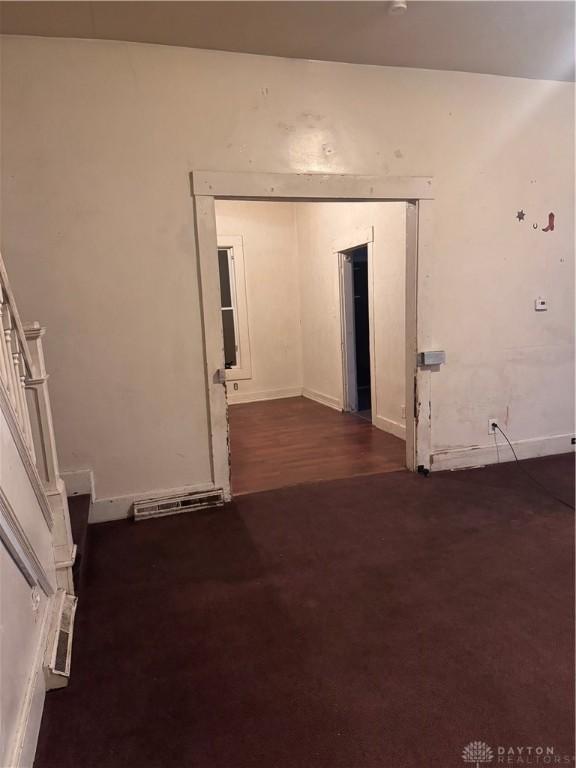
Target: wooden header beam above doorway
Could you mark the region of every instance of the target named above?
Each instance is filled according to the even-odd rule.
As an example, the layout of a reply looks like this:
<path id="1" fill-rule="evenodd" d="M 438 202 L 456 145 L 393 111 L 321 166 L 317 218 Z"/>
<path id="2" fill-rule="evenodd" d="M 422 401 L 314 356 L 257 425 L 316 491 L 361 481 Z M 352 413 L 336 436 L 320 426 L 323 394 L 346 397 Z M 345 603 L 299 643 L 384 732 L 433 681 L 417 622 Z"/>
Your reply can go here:
<path id="1" fill-rule="evenodd" d="M 235 173 L 207 171 L 196 171 L 191 173 L 191 191 L 194 196 L 209 196 L 219 198 L 248 199 L 296 199 L 300 202 L 308 200 L 327 200 L 336 199 L 341 201 L 376 200 L 427 200 L 434 199 L 433 181 L 431 177 L 383 177 L 334 174 Z"/>

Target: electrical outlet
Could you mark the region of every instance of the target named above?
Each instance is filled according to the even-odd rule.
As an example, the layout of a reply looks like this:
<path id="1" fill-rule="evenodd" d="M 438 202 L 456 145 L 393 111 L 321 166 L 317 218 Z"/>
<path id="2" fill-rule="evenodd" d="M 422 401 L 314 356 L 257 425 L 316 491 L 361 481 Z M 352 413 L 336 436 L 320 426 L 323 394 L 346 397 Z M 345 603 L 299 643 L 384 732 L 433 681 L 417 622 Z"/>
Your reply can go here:
<path id="1" fill-rule="evenodd" d="M 488 433 L 489 435 L 493 435 L 497 433 L 497 429 L 492 426 L 494 423 L 498 425 L 499 423 L 497 418 L 490 418 L 488 421 Z"/>
<path id="2" fill-rule="evenodd" d="M 402 405 L 401 408 L 401 418 L 404 419 L 406 418 L 406 409 L 405 405 Z"/>
<path id="3" fill-rule="evenodd" d="M 233 386 L 233 388 L 236 392 L 238 389 L 238 384 L 236 381 Z"/>

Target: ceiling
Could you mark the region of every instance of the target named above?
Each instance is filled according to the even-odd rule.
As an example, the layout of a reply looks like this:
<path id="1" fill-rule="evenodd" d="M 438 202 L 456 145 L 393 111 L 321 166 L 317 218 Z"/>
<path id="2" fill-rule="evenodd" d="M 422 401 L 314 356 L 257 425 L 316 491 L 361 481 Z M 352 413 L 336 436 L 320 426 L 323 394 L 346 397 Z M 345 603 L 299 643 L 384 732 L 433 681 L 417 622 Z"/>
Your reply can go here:
<path id="1" fill-rule="evenodd" d="M 232 1 L 194 2 L 148 1 L 110 2 L 103 0 L 92 2 L 25 2 L 11 0 L 0 4 L 0 32 L 10 34 L 103 39 L 153 43 L 297 58 L 379 65 L 451 70 L 553 80 L 574 80 L 574 2 L 506 0 L 481 1 L 408 0 L 408 11 L 402 16 L 388 15 L 389 2 L 335 2 Z"/>

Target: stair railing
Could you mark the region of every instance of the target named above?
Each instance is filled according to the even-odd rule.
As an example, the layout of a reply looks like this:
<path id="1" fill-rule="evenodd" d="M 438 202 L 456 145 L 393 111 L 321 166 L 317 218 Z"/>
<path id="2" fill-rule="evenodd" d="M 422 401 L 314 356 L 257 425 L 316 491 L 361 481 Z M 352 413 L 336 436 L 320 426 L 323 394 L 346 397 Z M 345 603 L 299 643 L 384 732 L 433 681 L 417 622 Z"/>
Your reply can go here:
<path id="1" fill-rule="evenodd" d="M 0 378 L 7 394 L 25 444 L 34 464 L 36 459 L 30 414 L 26 396 L 27 381 L 33 378 L 32 369 L 32 362 L 24 331 L 9 283 L 3 261 L 0 255 Z"/>
<path id="2" fill-rule="evenodd" d="M 45 518 L 52 531 L 56 576 L 58 587 L 73 595 L 74 589 L 72 570 L 76 549 L 72 540 L 66 490 L 60 474 L 58 463 L 42 341 L 45 331 L 37 322 L 27 326 L 22 325 L 3 261 L 0 254 L 0 393 L 11 408 L 13 421 L 19 434 L 23 449 L 28 455 L 29 475 Z"/>

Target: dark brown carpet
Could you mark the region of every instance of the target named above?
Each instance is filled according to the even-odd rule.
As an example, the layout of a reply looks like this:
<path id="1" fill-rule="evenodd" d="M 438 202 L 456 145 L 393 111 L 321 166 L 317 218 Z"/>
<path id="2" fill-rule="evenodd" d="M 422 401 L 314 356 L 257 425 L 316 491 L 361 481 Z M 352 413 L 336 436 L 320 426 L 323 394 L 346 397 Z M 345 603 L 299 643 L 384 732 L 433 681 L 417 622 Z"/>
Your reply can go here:
<path id="1" fill-rule="evenodd" d="M 532 486 L 512 463 L 483 470 L 423 476 L 399 473 L 308 485 L 246 496 L 224 510 L 140 523 L 120 522 L 91 527 L 86 579 L 78 613 L 71 686 L 47 696 L 36 768 L 462 768 L 462 746 L 475 739 L 493 745 L 553 745 L 558 753 L 573 755 L 573 521 L 571 512 Z M 573 455 L 531 461 L 524 465 L 566 499 L 573 499 Z"/>

